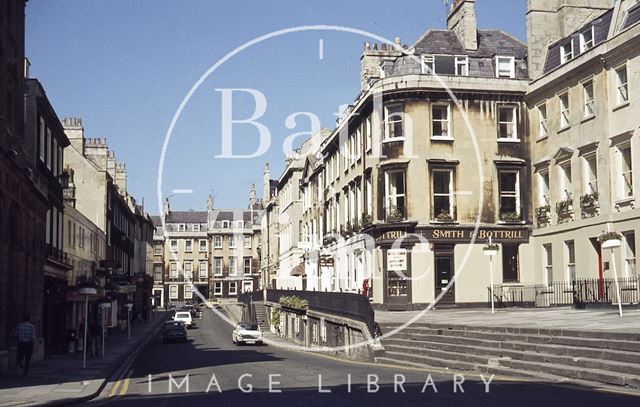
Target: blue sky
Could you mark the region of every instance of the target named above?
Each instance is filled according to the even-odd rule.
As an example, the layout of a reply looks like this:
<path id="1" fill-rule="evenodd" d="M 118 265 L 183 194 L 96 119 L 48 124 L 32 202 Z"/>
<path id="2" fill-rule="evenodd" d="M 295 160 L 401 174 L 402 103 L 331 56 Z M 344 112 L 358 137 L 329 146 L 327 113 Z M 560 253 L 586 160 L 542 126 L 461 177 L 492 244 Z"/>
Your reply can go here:
<path id="1" fill-rule="evenodd" d="M 83 118 L 86 137 L 107 138 L 118 160 L 127 163 L 129 192 L 140 202 L 144 197 L 147 212 L 158 213 L 156 193 L 157 169 L 163 140 L 176 109 L 196 80 L 212 65 L 230 51 L 259 36 L 289 27 L 320 24 L 354 27 L 390 39 L 400 35 L 403 43 L 411 44 L 428 28 L 445 28 L 445 8 L 443 0 L 372 1 L 290 1 L 120 0 L 31 0 L 26 5 L 26 53 L 31 63 L 31 75 L 42 82 L 59 117 L 78 116 Z M 172 196 L 172 209 L 204 209 L 208 193 L 214 193 L 216 207 L 246 207 L 250 183 L 256 182 L 260 196 L 263 164 L 270 162 L 273 177 L 278 177 L 283 167 L 282 142 L 286 137 L 310 128 L 308 121 L 300 119 L 295 129 L 285 127 L 285 118 L 293 112 L 309 111 L 319 117 L 323 127 L 332 128 L 339 105 L 351 103 L 359 92 L 359 60 L 364 42 L 372 40 L 355 34 L 324 31 L 314 31 L 283 35 L 250 48 L 228 61 L 197 90 L 177 124 L 167 150 L 163 191 L 166 197 L 174 189 L 193 189 L 193 193 Z M 267 112 L 259 119 L 271 132 L 271 148 L 264 156 L 251 159 L 227 159 L 215 158 L 221 151 L 220 133 L 221 95 L 216 88 L 255 88 L 267 98 Z M 526 37 L 526 0 L 477 0 L 479 27 L 501 29 L 524 41 Z M 249 153 L 258 149 L 258 136 L 253 126 L 234 126 L 234 148 L 239 152 Z M 245 118 L 253 112 L 253 99 L 240 93 L 234 100 L 234 117 Z M 323 59 L 319 58 L 319 39 L 324 43 Z"/>

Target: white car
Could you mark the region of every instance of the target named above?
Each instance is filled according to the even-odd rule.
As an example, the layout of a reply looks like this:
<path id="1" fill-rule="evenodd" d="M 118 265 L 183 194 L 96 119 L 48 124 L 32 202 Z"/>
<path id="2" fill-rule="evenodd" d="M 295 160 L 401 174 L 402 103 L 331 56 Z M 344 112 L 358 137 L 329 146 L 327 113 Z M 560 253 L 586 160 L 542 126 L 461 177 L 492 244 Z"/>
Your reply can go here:
<path id="1" fill-rule="evenodd" d="M 178 311 L 180 312 L 176 312 L 173 318 L 174 321 L 180 321 L 184 322 L 185 326 L 188 328 L 192 328 L 193 326 L 193 322 L 191 314 L 189 311 Z"/>
<path id="2" fill-rule="evenodd" d="M 263 342 L 263 335 L 260 328 L 256 323 L 250 323 L 240 322 L 233 331 L 232 336 L 232 342 L 237 345 L 244 344 L 256 344 L 261 345 Z"/>

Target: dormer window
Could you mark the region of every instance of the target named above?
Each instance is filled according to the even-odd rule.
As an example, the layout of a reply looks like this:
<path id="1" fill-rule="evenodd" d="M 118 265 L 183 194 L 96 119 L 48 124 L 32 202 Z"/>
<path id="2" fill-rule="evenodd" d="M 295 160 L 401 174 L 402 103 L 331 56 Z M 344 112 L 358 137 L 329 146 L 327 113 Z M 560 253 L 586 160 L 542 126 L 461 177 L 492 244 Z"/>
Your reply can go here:
<path id="1" fill-rule="evenodd" d="M 496 59 L 496 77 L 501 78 L 515 78 L 515 57 L 497 56 Z"/>
<path id="2" fill-rule="evenodd" d="M 435 72 L 435 57 L 432 55 L 425 55 L 423 56 L 422 57 L 422 74 L 434 74 Z"/>
<path id="3" fill-rule="evenodd" d="M 581 53 L 583 53 L 594 47 L 595 43 L 594 36 L 594 27 L 592 26 L 586 30 L 580 33 L 580 49 Z"/>
<path id="4" fill-rule="evenodd" d="M 469 72 L 469 64 L 468 57 L 466 56 L 456 56 L 455 59 L 455 75 L 460 76 L 468 76 Z"/>
<path id="5" fill-rule="evenodd" d="M 570 41 L 560 45 L 560 50 L 561 64 L 563 64 L 573 59 L 573 40 Z"/>

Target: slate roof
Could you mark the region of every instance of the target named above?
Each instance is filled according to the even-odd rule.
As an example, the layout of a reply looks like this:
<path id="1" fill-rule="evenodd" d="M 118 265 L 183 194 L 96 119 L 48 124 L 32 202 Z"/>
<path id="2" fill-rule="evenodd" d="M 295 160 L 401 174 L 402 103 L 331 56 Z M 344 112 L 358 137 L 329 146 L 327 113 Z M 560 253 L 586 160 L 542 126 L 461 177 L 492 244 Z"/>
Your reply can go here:
<path id="1" fill-rule="evenodd" d="M 418 59 L 423 55 L 467 55 L 469 59 L 469 77 L 495 77 L 495 56 L 513 56 L 516 61 L 516 79 L 528 79 L 526 63 L 527 49 L 525 44 L 500 30 L 478 30 L 478 49 L 474 51 L 465 50 L 455 33 L 450 30 L 428 30 L 413 46 Z M 397 58 L 390 70 L 385 73 L 389 76 L 398 76 L 410 74 L 421 74 L 420 62 L 413 56 L 403 56 Z"/>
<path id="2" fill-rule="evenodd" d="M 170 211 L 166 219 L 166 223 L 185 223 L 183 224 L 192 223 L 207 223 L 207 211 Z"/>
<path id="3" fill-rule="evenodd" d="M 613 15 L 613 9 L 611 9 L 583 26 L 570 35 L 550 45 L 547 52 L 547 55 L 543 72 L 545 74 L 557 68 L 561 65 L 560 46 L 573 39 L 573 52 L 574 60 L 581 54 L 579 37 L 580 33 L 589 29 L 592 25 L 594 28 L 594 47 L 607 40 L 609 30 Z"/>

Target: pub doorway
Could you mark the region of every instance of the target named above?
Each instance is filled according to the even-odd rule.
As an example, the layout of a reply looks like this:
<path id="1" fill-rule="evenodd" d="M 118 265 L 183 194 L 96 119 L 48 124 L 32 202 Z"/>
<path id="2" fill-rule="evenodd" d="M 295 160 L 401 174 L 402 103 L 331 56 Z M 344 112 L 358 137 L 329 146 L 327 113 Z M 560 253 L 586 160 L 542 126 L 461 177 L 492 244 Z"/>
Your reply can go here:
<path id="1" fill-rule="evenodd" d="M 446 289 L 450 282 L 454 277 L 455 273 L 454 256 L 454 245 L 436 245 L 434 248 L 434 259 L 435 281 L 435 294 L 436 298 L 441 295 L 442 291 Z M 455 304 L 455 284 L 452 284 L 448 290 L 436 305 L 440 305 Z"/>
<path id="2" fill-rule="evenodd" d="M 383 250 L 384 256 L 384 301 L 386 309 L 393 311 L 396 310 L 409 310 L 413 308 L 412 304 L 411 285 L 411 259 L 410 250 L 406 249 L 399 249 L 405 251 L 405 267 L 401 270 L 389 270 L 389 249 Z"/>

